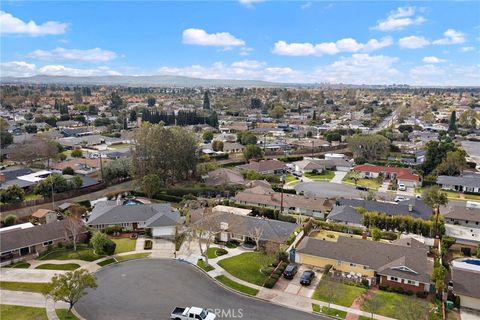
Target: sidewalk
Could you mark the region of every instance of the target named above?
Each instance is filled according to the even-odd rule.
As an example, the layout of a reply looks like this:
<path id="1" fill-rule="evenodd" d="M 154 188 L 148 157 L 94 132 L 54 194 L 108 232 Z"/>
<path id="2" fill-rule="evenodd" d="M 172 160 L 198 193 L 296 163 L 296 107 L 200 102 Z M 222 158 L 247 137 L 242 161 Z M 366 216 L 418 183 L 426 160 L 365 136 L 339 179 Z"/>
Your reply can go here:
<path id="1" fill-rule="evenodd" d="M 49 299 L 47 300 L 42 294 L 38 293 L 4 290 L 0 290 L 0 299 L 2 304 L 13 305 L 27 306 L 31 307 L 46 308 L 48 320 L 59 320 L 54 309 L 64 308 L 68 309 L 69 305 L 64 302 L 59 302 L 55 303 L 53 300 Z"/>

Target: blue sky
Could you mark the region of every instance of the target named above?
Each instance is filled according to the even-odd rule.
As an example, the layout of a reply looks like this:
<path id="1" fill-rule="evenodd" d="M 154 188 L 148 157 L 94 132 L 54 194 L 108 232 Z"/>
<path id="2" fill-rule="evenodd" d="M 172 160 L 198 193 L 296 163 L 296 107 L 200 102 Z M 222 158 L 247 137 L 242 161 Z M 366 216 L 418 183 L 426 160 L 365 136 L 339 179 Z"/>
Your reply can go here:
<path id="1" fill-rule="evenodd" d="M 289 82 L 318 82 L 368 84 L 406 83 L 416 85 L 480 85 L 480 2 L 319 2 L 311 1 L 281 2 L 243 0 L 216 2 L 115 2 L 111 1 L 99 2 L 3 2 L 0 16 L 1 76 L 29 76 L 37 74 L 81 76 L 86 75 L 138 75 L 169 74 L 207 78 L 248 79 Z"/>

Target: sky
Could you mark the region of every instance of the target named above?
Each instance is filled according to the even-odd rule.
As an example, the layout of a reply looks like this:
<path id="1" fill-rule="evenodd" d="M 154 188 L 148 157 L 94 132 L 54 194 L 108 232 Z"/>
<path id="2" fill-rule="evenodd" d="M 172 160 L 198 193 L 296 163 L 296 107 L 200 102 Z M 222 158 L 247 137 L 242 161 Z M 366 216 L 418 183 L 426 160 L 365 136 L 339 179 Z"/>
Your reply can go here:
<path id="1" fill-rule="evenodd" d="M 91 76 L 96 75 L 178 75 L 202 78 L 264 80 L 278 82 L 313 83 L 447 85 L 480 85 L 480 2 L 457 1 L 453 2 L 347 1 L 334 2 L 322 1 L 284 1 L 234 0 L 205 2 L 201 1 L 166 2 L 128 1 L 63 1 L 31 2 L 3 1 L 0 10 L 0 75 L 20 77 L 39 75 Z"/>

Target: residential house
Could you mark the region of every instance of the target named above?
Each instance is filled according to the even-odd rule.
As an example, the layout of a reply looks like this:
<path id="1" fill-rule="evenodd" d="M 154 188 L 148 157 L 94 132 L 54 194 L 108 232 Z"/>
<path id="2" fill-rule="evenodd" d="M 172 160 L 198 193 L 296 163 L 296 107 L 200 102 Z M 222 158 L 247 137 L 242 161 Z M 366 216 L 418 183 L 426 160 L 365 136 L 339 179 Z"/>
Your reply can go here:
<path id="1" fill-rule="evenodd" d="M 442 189 L 447 190 L 451 190 L 461 192 L 466 192 L 471 193 L 480 194 L 480 174 L 473 174 L 472 175 L 462 176 L 449 176 L 441 175 L 437 177 L 437 183 Z"/>
<path id="2" fill-rule="evenodd" d="M 179 214 L 178 210 L 172 208 L 170 203 L 154 204 L 137 204 L 133 205 L 125 204 L 119 204 L 115 201 L 101 201 L 95 205 L 88 220 L 87 225 L 97 229 L 102 230 L 111 225 L 119 226 L 128 231 L 135 231 L 151 229 L 153 237 L 175 238 L 177 226 L 183 222 L 183 218 Z"/>
<path id="3" fill-rule="evenodd" d="M 460 264 L 459 263 L 457 267 L 454 260 L 453 265 L 450 269 L 452 282 L 453 286 L 453 292 L 455 295 L 460 297 L 460 304 L 461 308 L 465 308 L 472 309 L 480 311 L 480 267 L 472 265 L 473 268 L 465 268 L 465 263 Z M 480 260 L 475 260 L 479 262 Z"/>
<path id="4" fill-rule="evenodd" d="M 398 184 L 403 183 L 406 187 L 410 187 L 415 188 L 420 186 L 420 176 L 413 174 L 413 171 L 409 168 L 390 167 L 386 166 L 380 166 L 368 164 L 358 165 L 353 168 L 354 171 L 360 172 L 362 178 L 377 178 L 380 176 L 387 180 L 392 180 L 396 179 Z"/>
<path id="5" fill-rule="evenodd" d="M 45 224 L 50 223 L 57 221 L 57 215 L 55 211 L 46 209 L 39 209 L 33 213 L 32 216 L 34 218 L 41 224 Z"/>
<path id="6" fill-rule="evenodd" d="M 64 245 L 71 242 L 71 236 L 67 231 L 66 224 L 66 220 L 62 220 L 36 226 L 30 225 L 27 226 L 17 225 L 10 227 L 0 229 L 0 241 L 1 261 L 14 260 L 18 258 L 23 258 L 28 256 L 37 255 L 47 250 L 51 246 L 56 246 L 60 244 Z M 81 231 L 81 238 L 85 237 L 87 232 L 86 228 Z"/>
<path id="7" fill-rule="evenodd" d="M 284 173 L 287 168 L 286 164 L 284 162 L 274 159 L 271 160 L 252 161 L 248 164 L 237 166 L 238 169 L 243 170 L 252 170 L 265 175 L 278 175 Z"/>
<path id="8" fill-rule="evenodd" d="M 220 168 L 207 173 L 203 178 L 206 184 L 214 186 L 237 185 L 244 185 L 245 181 L 243 177 L 240 172 L 231 169 L 225 168 Z"/>
<path id="9" fill-rule="evenodd" d="M 455 247 L 466 253 L 468 253 L 476 249 L 476 245 L 480 245 L 480 208 L 471 207 L 467 205 L 468 206 L 454 206 L 450 207 L 448 212 L 444 215 L 445 229 L 445 234 L 456 239 Z"/>
<path id="10" fill-rule="evenodd" d="M 301 195 L 284 193 L 283 195 L 279 192 L 274 192 L 272 189 L 260 186 L 258 186 L 253 188 L 238 192 L 234 198 L 235 202 L 245 205 L 268 208 L 276 210 L 283 210 L 283 212 L 288 212 L 322 218 L 334 206 L 334 201 L 326 198 L 311 198 Z"/>
<path id="11" fill-rule="evenodd" d="M 318 162 L 318 160 L 310 159 L 305 159 L 300 161 L 294 162 L 295 170 L 297 172 L 299 172 L 303 174 L 308 173 L 316 172 L 317 173 L 321 173 L 326 170 L 325 169 L 325 165 Z"/>
<path id="12" fill-rule="evenodd" d="M 431 275 L 433 268 L 433 261 L 427 257 L 429 247 L 413 239 L 407 242 L 387 243 L 341 236 L 336 241 L 324 240 L 316 238 L 307 237 L 300 242 L 295 249 L 295 262 L 321 268 L 331 264 L 334 274 L 347 278 L 359 278 L 368 280 L 370 284 L 383 284 L 393 288 L 402 288 L 406 291 L 419 292 L 433 292 L 433 286 L 430 282 Z"/>

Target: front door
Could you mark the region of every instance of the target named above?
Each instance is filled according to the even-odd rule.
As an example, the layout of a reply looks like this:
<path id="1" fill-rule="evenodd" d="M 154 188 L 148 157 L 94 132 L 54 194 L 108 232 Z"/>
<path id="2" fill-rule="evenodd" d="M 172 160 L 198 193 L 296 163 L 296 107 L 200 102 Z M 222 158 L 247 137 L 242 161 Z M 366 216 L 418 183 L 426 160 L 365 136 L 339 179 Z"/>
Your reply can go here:
<path id="1" fill-rule="evenodd" d="M 133 228 L 134 231 L 137 230 L 138 226 L 138 223 L 134 222 L 133 224 L 132 222 Z"/>

